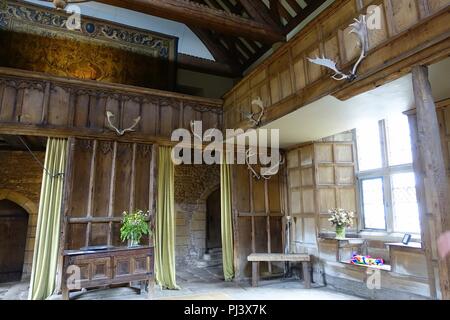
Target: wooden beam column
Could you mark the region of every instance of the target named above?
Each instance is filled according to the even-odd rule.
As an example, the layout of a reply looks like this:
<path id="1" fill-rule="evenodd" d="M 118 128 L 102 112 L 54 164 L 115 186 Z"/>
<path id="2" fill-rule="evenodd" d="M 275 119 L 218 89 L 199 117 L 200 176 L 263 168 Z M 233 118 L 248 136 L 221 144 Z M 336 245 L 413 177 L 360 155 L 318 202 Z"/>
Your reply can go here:
<path id="1" fill-rule="evenodd" d="M 221 33 L 247 37 L 256 40 L 269 44 L 286 40 L 284 35 L 267 24 L 252 20 L 221 10 L 214 9 L 209 7 L 192 1 L 170 0 L 96 0 L 98 2 L 131 10 L 144 13 L 194 26 L 211 29 Z"/>
<path id="2" fill-rule="evenodd" d="M 429 195 L 426 200 L 427 213 L 423 216 L 434 221 L 431 234 L 432 236 L 431 242 L 436 243 L 437 239 L 442 232 L 446 230 L 450 230 L 449 219 L 450 212 L 448 180 L 441 143 L 439 127 L 435 104 L 432 94 L 431 85 L 428 78 L 428 71 L 427 67 L 421 66 L 417 66 L 412 69 L 413 77 L 413 86 L 417 113 L 418 145 L 422 168 L 422 172 L 425 189 Z M 440 290 L 443 299 L 450 300 L 449 282 L 450 274 L 450 257 L 445 260 L 436 261 L 438 267 Z M 432 257 L 437 257 L 435 252 Z"/>

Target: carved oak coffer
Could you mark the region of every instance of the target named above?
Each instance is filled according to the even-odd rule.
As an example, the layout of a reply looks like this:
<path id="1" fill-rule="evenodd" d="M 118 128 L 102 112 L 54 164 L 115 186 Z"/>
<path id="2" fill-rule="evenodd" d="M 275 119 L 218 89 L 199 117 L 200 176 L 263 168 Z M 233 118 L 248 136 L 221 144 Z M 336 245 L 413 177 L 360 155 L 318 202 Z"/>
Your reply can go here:
<path id="1" fill-rule="evenodd" d="M 144 292 L 146 283 L 149 287 L 148 293 L 153 285 L 153 247 L 143 246 L 134 248 L 120 247 L 114 247 L 104 250 L 68 250 L 64 251 L 63 262 L 62 289 L 63 299 L 69 299 L 69 292 L 83 289 L 101 287 L 112 285 L 125 284 L 139 281 L 141 284 L 141 294 Z"/>

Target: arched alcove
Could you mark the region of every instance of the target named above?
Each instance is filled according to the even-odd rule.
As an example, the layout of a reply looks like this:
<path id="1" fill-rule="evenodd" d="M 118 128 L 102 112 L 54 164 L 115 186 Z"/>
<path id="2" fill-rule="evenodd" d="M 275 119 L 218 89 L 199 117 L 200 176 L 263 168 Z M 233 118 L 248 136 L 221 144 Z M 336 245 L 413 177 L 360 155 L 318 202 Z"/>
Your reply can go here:
<path id="1" fill-rule="evenodd" d="M 4 199 L 0 201 L 0 283 L 7 282 L 20 281 L 22 277 L 25 255 L 26 242 L 27 238 L 28 218 L 28 214 L 26 210 L 14 202 Z"/>
<path id="2" fill-rule="evenodd" d="M 221 239 L 221 211 L 220 188 L 212 192 L 208 197 L 206 201 L 206 248 L 207 252 L 211 250 L 218 249 L 222 248 Z"/>
<path id="3" fill-rule="evenodd" d="M 38 212 L 38 204 L 33 201 L 29 198 L 21 193 L 8 189 L 0 189 L 0 201 L 4 200 L 8 200 L 14 203 L 19 206 L 28 213 L 28 219 L 26 235 L 25 255 L 24 259 L 23 268 L 22 279 L 25 279 L 29 277 L 31 273 L 35 236 Z"/>

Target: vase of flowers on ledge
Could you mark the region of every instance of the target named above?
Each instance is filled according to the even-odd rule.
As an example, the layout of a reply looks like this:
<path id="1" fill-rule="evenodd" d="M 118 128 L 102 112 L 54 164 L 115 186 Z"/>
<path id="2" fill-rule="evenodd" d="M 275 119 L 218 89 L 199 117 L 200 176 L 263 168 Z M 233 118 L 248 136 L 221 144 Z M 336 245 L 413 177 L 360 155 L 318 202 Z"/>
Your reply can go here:
<path id="1" fill-rule="evenodd" d="M 141 238 L 145 235 L 150 235 L 151 231 L 149 227 L 148 216 L 149 218 L 149 212 L 145 212 L 141 210 L 137 210 L 129 213 L 124 211 L 123 214 L 122 225 L 120 231 L 120 237 L 122 242 L 128 241 L 128 247 L 136 247 L 140 245 Z"/>
<path id="2" fill-rule="evenodd" d="M 354 213 L 350 211 L 344 209 L 338 208 L 334 209 L 330 209 L 328 213 L 332 216 L 328 219 L 334 227 L 335 225 L 336 231 L 336 239 L 345 239 L 346 237 L 346 228 L 354 226 L 353 225 L 353 223 Z"/>

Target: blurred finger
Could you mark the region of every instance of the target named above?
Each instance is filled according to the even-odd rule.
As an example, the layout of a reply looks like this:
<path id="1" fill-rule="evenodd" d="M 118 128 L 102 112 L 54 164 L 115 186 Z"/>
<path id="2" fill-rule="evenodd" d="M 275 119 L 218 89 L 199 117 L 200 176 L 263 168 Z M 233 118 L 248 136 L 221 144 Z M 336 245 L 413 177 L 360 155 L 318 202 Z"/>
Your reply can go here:
<path id="1" fill-rule="evenodd" d="M 438 247 L 439 254 L 442 259 L 446 259 L 445 258 L 450 252 L 450 231 L 445 233 L 440 236 L 437 243 Z"/>

